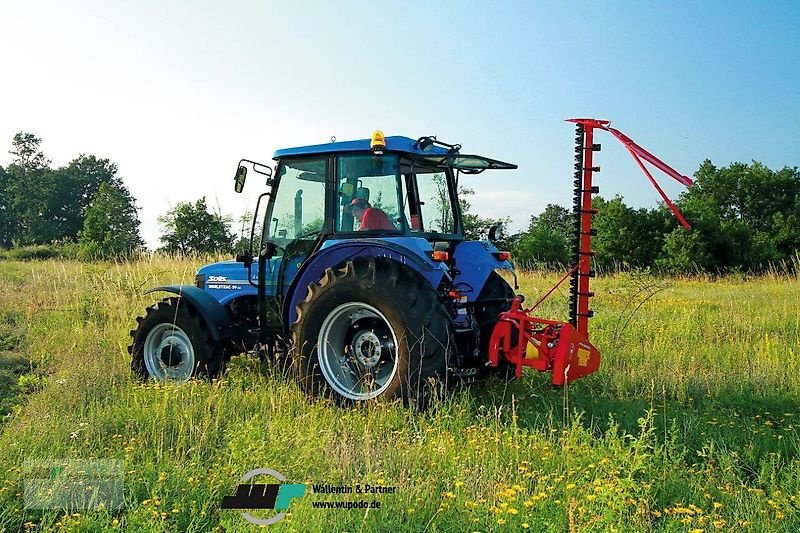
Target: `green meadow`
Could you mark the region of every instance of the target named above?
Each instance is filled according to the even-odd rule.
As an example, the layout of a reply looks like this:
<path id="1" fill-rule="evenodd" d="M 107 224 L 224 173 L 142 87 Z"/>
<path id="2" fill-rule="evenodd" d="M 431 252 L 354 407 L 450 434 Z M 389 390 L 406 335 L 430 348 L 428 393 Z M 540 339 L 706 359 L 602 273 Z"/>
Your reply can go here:
<path id="1" fill-rule="evenodd" d="M 222 497 L 233 494 L 242 475 L 259 466 L 278 470 L 292 483 L 392 487 L 392 494 L 307 494 L 294 502 L 273 531 L 695 531 L 800 531 L 800 279 L 780 271 L 761 276 L 663 278 L 633 271 L 597 278 L 590 332 L 603 357 L 601 371 L 558 391 L 549 386 L 548 376 L 528 370 L 521 380 L 507 384 L 496 379 L 479 388 L 455 391 L 426 412 L 418 414 L 397 404 L 373 404 L 346 411 L 324 401 L 309 401 L 287 376 L 249 356 L 234 357 L 224 378 L 215 382 L 193 381 L 180 387 L 138 383 L 131 379 L 127 346 L 136 317 L 160 295 L 142 294 L 146 288 L 168 282 L 191 283 L 200 261 L 159 258 L 129 263 L 83 263 L 57 260 L 33 262 L 0 261 L 0 531 L 251 531 L 256 529 L 234 510 L 221 510 Z M 26 510 L 23 495 L 30 461 L 69 461 L 118 459 L 124 471 L 124 508 L 117 510 Z M 520 290 L 531 303 L 558 281 L 560 273 L 524 273 L 519 276 Z M 567 296 L 565 288 L 557 290 L 540 309 L 544 316 L 565 319 Z M 380 508 L 320 509 L 318 502 L 380 502 Z M 272 517 L 273 511 L 250 511 L 255 516 Z"/>

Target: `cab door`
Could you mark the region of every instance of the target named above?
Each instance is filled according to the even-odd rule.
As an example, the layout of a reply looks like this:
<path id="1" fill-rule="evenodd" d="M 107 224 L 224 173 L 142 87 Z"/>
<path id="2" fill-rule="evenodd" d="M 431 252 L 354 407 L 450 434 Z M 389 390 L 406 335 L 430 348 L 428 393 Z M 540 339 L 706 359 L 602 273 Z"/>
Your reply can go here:
<path id="1" fill-rule="evenodd" d="M 277 306 L 279 310 L 288 288 L 302 265 L 311 254 L 325 234 L 329 231 L 330 225 L 326 217 L 326 206 L 329 201 L 326 184 L 330 181 L 330 156 L 315 156 L 301 158 L 280 160 L 278 164 L 274 196 L 267 211 L 263 227 L 262 245 L 274 245 L 276 253 L 267 263 L 265 272 L 266 294 L 277 297 Z"/>

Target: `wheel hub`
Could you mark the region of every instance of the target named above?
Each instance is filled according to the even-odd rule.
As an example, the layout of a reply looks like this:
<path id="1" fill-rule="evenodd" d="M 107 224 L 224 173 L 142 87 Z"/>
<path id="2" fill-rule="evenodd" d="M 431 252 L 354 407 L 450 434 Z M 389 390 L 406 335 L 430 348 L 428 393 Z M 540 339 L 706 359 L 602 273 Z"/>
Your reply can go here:
<path id="1" fill-rule="evenodd" d="M 174 338 L 173 336 L 169 336 L 160 342 L 160 361 L 167 367 L 179 366 L 183 362 L 184 356 L 181 349 L 181 344 L 178 339 Z"/>
<path id="2" fill-rule="evenodd" d="M 328 384 L 338 393 L 347 398 L 355 400 L 365 400 L 377 397 L 389 387 L 398 369 L 398 363 L 396 351 L 397 337 L 387 319 L 377 308 L 362 302 L 347 302 L 332 310 L 322 323 L 318 339 L 320 369 Z"/>
<path id="3" fill-rule="evenodd" d="M 373 331 L 363 330 L 355 334 L 351 345 L 353 353 L 360 364 L 369 369 L 373 367 L 380 361 L 381 353 L 381 342 L 377 335 Z"/>
<path id="4" fill-rule="evenodd" d="M 178 325 L 167 323 L 157 324 L 147 335 L 143 347 L 143 358 L 148 373 L 153 379 L 163 382 L 170 381 L 183 382 L 191 378 L 196 365 L 196 356 L 191 341 L 186 333 Z"/>

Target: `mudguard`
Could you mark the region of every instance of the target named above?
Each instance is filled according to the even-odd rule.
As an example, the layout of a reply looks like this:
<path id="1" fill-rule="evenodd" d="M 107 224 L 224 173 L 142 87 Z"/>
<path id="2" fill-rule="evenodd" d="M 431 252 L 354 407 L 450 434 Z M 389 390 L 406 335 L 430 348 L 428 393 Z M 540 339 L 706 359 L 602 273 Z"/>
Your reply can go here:
<path id="1" fill-rule="evenodd" d="M 425 278 L 434 288 L 438 287 L 444 275 L 444 271 L 432 259 L 416 253 L 409 247 L 405 247 L 400 244 L 386 240 L 359 239 L 351 241 L 340 241 L 316 253 L 310 260 L 306 261 L 296 275 L 289 288 L 285 298 L 283 311 L 285 327 L 289 327 L 297 319 L 296 306 L 300 300 L 306 297 L 308 286 L 321 278 L 327 268 L 335 268 L 349 260 L 362 256 L 387 258 L 408 266 Z"/>
<path id="2" fill-rule="evenodd" d="M 486 245 L 479 241 L 466 241 L 459 243 L 456 247 L 454 255 L 455 265 L 459 272 L 453 280 L 454 285 L 465 291 L 468 301 L 475 301 L 478 297 L 490 274 L 495 270 L 513 270 L 510 262 L 506 260 L 500 261 L 491 254 L 497 251 L 493 245 Z"/>
<path id="3" fill-rule="evenodd" d="M 147 294 L 160 291 L 172 293 L 186 299 L 198 312 L 204 320 L 214 340 L 221 340 L 231 337 L 233 332 L 228 312 L 216 299 L 200 288 L 190 285 L 172 285 L 168 286 L 161 286 L 150 289 L 144 292 Z"/>

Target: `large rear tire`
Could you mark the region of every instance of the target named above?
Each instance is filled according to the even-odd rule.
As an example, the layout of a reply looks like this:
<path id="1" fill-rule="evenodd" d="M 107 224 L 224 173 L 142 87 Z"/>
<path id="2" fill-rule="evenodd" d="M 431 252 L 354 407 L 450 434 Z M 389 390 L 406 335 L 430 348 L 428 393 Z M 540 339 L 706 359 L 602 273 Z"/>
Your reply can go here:
<path id="1" fill-rule="evenodd" d="M 131 366 L 134 375 L 141 380 L 152 379 L 159 382 L 169 382 L 182 383 L 195 376 L 214 378 L 221 372 L 225 360 L 223 344 L 213 340 L 203 320 L 192 306 L 179 297 L 169 297 L 147 308 L 145 316 L 137 318 L 138 328 L 131 331 L 133 341 L 128 350 L 132 357 Z"/>
<path id="2" fill-rule="evenodd" d="M 340 405 L 350 405 L 364 401 L 402 399 L 404 404 L 423 408 L 427 406 L 434 391 L 446 385 L 447 365 L 454 347 L 452 322 L 436 292 L 424 279 L 409 268 L 394 261 L 378 258 L 356 258 L 337 271 L 328 268 L 319 282 L 310 284 L 306 298 L 297 305 L 298 319 L 291 325 L 293 361 L 301 387 L 308 395 L 330 397 Z"/>

